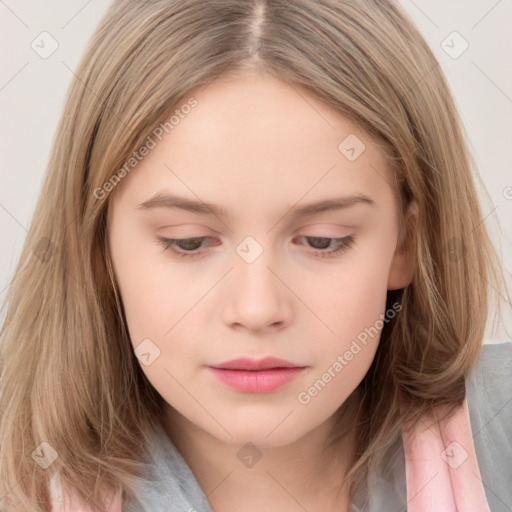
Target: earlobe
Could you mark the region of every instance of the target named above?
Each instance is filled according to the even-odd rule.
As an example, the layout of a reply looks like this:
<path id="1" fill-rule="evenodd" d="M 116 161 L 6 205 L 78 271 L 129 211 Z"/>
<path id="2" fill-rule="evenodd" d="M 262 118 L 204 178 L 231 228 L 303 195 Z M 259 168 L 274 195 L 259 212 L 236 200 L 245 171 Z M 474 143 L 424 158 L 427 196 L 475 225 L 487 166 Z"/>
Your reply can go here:
<path id="1" fill-rule="evenodd" d="M 402 289 L 412 282 L 416 259 L 415 247 L 417 223 L 418 219 L 418 209 L 416 201 L 412 201 L 407 212 L 404 223 L 404 232 L 400 238 L 393 257 L 389 271 L 387 289 L 390 290 Z"/>

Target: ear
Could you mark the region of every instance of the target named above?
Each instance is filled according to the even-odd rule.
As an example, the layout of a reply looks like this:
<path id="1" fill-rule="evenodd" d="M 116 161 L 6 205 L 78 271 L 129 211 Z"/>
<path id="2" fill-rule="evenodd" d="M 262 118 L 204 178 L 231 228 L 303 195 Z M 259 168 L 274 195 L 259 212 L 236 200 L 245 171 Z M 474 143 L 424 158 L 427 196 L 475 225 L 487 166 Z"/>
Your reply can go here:
<path id="1" fill-rule="evenodd" d="M 418 218 L 418 210 L 417 203 L 413 200 L 410 204 L 404 220 L 404 228 L 398 240 L 397 245 L 391 264 L 388 276 L 388 282 L 387 286 L 388 290 L 402 289 L 411 283 L 415 266 L 416 257 L 415 250 L 416 230 Z"/>

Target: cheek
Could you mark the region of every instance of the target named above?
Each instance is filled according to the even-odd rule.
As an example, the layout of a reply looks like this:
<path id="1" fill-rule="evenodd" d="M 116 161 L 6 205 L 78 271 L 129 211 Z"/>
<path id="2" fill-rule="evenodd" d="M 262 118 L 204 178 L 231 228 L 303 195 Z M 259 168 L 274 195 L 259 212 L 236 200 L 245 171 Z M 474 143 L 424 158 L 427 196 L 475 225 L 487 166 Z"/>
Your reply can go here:
<path id="1" fill-rule="evenodd" d="M 380 258 L 363 254 L 355 254 L 350 261 L 346 260 L 346 264 L 338 266 L 335 272 L 326 273 L 325 277 L 315 281 L 315 286 L 313 291 L 308 292 L 310 303 L 320 318 L 325 319 L 325 322 L 335 334 L 331 336 L 333 346 L 339 346 L 356 336 L 364 329 L 373 326 L 385 309 L 387 294 L 387 277 L 389 264 L 385 255 Z M 329 339 L 328 335 L 323 337 Z"/>
<path id="2" fill-rule="evenodd" d="M 199 300 L 207 291 L 205 283 L 200 281 L 179 265 L 171 265 L 158 245 L 151 241 L 132 243 L 128 233 L 123 237 L 119 231 L 111 236 L 111 256 L 119 291 L 122 299 L 131 342 L 142 369 L 151 383 L 166 400 L 182 396 L 183 391 L 178 383 L 185 380 L 189 361 L 196 361 L 200 357 L 199 348 L 189 341 L 201 338 L 199 315 L 201 310 Z"/>
<path id="3" fill-rule="evenodd" d="M 353 390 L 364 376 L 371 364 L 378 346 L 382 329 L 385 324 L 387 289 L 387 279 L 393 248 L 384 238 L 373 238 L 371 245 L 347 258 L 343 265 L 323 278 L 319 288 L 315 288 L 315 292 L 309 296 L 315 310 L 329 328 L 325 328 L 322 337 L 322 350 L 314 377 L 328 383 L 329 390 L 323 396 L 328 401 L 328 396 L 345 396 Z"/>
<path id="4" fill-rule="evenodd" d="M 134 233 L 120 226 L 110 237 L 110 251 L 116 279 L 124 308 L 129 331 L 134 347 L 145 338 L 155 339 L 160 341 L 171 337 L 173 328 L 186 319 L 187 312 L 198 300 L 204 292 L 200 283 L 183 266 L 170 264 L 160 246 L 154 241 L 136 237 Z"/>
<path id="5" fill-rule="evenodd" d="M 321 417 L 333 414 L 361 382 L 371 365 L 378 347 L 385 312 L 387 292 L 382 270 L 373 271 L 362 266 L 340 275 L 335 287 L 332 283 L 322 298 L 317 297 L 317 309 L 330 329 L 324 328 L 322 336 L 317 340 L 323 349 L 317 351 L 316 364 L 305 386 L 301 388 L 296 398 L 298 403 L 306 409 L 308 415 Z"/>

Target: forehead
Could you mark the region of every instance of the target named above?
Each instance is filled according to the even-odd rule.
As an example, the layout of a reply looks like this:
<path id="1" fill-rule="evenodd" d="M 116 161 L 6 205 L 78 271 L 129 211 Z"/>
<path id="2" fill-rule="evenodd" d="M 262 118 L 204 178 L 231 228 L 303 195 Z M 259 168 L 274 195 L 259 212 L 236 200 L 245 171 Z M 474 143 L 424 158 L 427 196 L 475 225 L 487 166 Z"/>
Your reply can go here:
<path id="1" fill-rule="evenodd" d="M 252 72 L 240 76 L 222 78 L 208 85 L 192 89 L 182 100 L 181 106 L 193 97 L 197 103 L 194 107 L 180 110 L 180 104 L 175 106 L 177 123 L 159 140 L 153 136 L 156 145 L 121 184 L 115 194 L 129 199 L 132 204 L 146 200 L 161 190 L 165 190 L 208 202 L 232 205 L 248 211 L 266 206 L 270 208 L 285 203 L 307 202 L 335 195 L 360 194 L 380 197 L 382 201 L 390 201 L 394 193 L 393 177 L 386 164 L 384 155 L 367 134 L 354 123 L 301 89 L 269 76 Z"/>

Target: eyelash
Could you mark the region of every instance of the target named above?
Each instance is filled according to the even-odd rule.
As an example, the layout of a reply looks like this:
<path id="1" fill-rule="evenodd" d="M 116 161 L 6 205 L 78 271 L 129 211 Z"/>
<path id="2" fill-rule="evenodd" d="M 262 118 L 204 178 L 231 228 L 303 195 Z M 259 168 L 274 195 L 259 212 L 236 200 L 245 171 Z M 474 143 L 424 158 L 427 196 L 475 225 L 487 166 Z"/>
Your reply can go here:
<path id="1" fill-rule="evenodd" d="M 303 238 L 309 239 L 332 240 L 338 246 L 334 249 L 328 250 L 316 250 L 316 257 L 324 258 L 333 257 L 349 250 L 352 246 L 354 242 L 353 236 L 349 236 L 341 238 L 318 237 L 310 236 L 303 236 Z M 172 253 L 172 255 L 181 258 L 195 258 L 201 256 L 201 252 L 194 252 L 188 251 L 186 252 L 178 251 L 172 247 L 177 243 L 195 240 L 204 240 L 211 237 L 196 237 L 180 239 L 173 239 L 162 237 L 157 237 L 157 242 L 164 247 L 164 251 L 168 251 Z"/>

